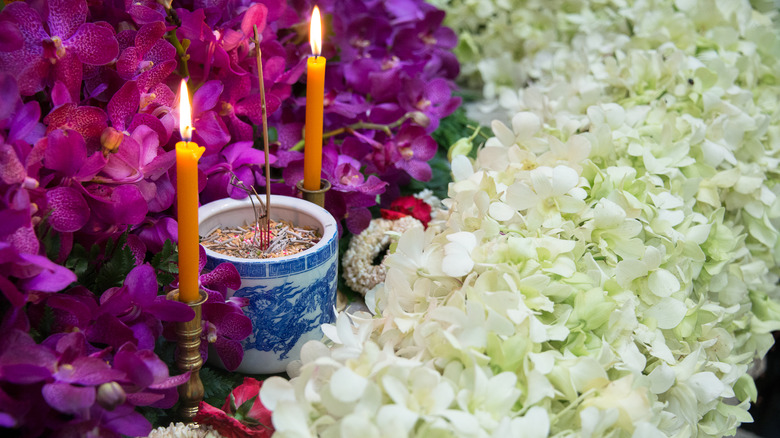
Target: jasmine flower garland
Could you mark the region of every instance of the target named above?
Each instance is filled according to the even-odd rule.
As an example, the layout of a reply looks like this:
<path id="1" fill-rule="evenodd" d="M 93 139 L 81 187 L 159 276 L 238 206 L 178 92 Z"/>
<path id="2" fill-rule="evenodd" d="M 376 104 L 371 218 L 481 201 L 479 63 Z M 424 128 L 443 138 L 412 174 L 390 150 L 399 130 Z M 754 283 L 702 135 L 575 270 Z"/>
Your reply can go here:
<path id="1" fill-rule="evenodd" d="M 453 158 L 447 223 L 407 230 L 386 262 L 387 280 L 366 297 L 379 315 L 342 315 L 326 332 L 333 345 L 312 342 L 304 347 L 301 366 L 290 381 L 271 377 L 263 387 L 262 400 L 274 413 L 274 425 L 279 436 L 426 436 L 434 434 L 463 436 L 716 437 L 734 433 L 737 424 L 750 420 L 747 409 L 757 392 L 746 370 L 754 358 L 763 356 L 773 343 L 770 332 L 780 328 L 777 174 L 778 156 L 778 29 L 771 17 L 752 9 L 746 1 L 567 2 L 566 19 L 583 25 L 521 60 L 542 70 L 534 84 L 505 94 L 502 103 L 515 110 L 510 125 L 494 121 L 492 137 L 473 162 L 461 155 Z M 541 23 L 553 7 L 524 10 Z M 735 396 L 737 405 L 724 402 Z"/>

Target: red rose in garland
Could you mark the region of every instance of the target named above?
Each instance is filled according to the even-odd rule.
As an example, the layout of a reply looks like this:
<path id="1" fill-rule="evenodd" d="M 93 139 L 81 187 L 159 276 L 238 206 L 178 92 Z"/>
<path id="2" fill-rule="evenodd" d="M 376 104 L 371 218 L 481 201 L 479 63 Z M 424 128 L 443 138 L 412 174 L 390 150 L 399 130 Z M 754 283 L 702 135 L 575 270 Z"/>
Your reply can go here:
<path id="1" fill-rule="evenodd" d="M 198 414 L 194 418 L 195 422 L 212 426 L 218 433 L 227 438 L 270 438 L 274 431 L 271 421 L 271 412 L 262 403 L 259 397 L 259 392 L 263 382 L 246 376 L 244 382 L 231 392 L 221 410 L 204 402 L 200 402 Z"/>
<path id="2" fill-rule="evenodd" d="M 395 220 L 405 216 L 411 216 L 417 219 L 426 227 L 431 218 L 431 206 L 422 200 L 413 196 L 405 196 L 395 199 L 391 204 L 390 209 L 381 209 L 381 215 L 384 219 Z"/>

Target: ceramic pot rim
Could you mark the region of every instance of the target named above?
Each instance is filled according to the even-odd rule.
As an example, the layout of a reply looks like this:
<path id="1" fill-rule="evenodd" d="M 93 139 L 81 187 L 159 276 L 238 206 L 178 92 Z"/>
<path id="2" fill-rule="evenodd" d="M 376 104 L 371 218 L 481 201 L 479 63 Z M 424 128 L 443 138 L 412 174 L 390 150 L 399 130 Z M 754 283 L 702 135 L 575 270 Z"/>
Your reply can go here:
<path id="1" fill-rule="evenodd" d="M 271 195 L 272 213 L 274 207 L 296 211 L 311 218 L 320 223 L 323 231 L 320 241 L 312 247 L 304 251 L 291 255 L 267 259 L 253 259 L 230 256 L 216 252 L 204 247 L 208 257 L 236 263 L 271 263 L 297 259 L 318 251 L 330 244 L 331 240 L 336 239 L 337 229 L 337 224 L 334 217 L 325 209 L 308 201 L 298 198 L 279 195 Z M 249 198 L 241 199 L 225 198 L 201 206 L 198 210 L 199 219 L 198 224 L 200 233 L 200 227 L 205 220 L 236 210 L 253 206 Z"/>

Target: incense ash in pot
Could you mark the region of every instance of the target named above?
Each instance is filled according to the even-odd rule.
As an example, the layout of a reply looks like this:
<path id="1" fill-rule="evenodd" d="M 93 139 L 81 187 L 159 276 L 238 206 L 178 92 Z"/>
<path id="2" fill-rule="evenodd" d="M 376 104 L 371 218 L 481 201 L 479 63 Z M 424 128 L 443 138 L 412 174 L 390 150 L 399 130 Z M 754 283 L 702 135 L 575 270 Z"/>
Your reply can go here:
<path id="1" fill-rule="evenodd" d="M 263 219 L 262 227 L 258 222 L 241 227 L 218 228 L 201 240 L 201 244 L 206 248 L 221 254 L 235 257 L 251 259 L 263 259 L 283 257 L 296 254 L 312 247 L 319 242 L 321 236 L 316 229 L 308 227 L 297 227 L 286 221 L 270 221 L 269 231 L 265 232 L 265 220 Z M 267 246 L 261 244 L 263 233 L 270 233 L 266 242 L 269 242 Z"/>

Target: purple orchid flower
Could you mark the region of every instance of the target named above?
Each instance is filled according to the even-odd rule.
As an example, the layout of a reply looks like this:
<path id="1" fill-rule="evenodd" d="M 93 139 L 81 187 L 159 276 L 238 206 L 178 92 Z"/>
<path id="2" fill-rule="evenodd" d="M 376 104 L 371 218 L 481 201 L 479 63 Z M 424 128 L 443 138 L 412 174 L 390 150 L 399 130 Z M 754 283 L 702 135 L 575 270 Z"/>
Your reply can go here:
<path id="1" fill-rule="evenodd" d="M 265 162 L 264 152 L 253 148 L 253 142 L 237 142 L 224 148 L 219 154 L 206 157 L 200 163 L 201 168 L 205 168 L 205 174 L 209 177 L 206 187 L 200 196 L 204 203 L 223 198 L 227 195 L 235 199 L 243 199 L 249 195 L 246 191 L 231 184 L 232 175 L 236 175 L 247 188 L 264 183 L 264 178 L 261 170 Z M 269 155 L 271 164 L 275 162 L 275 157 Z"/>
<path id="2" fill-rule="evenodd" d="M 168 176 L 168 171 L 175 163 L 175 151 L 165 151 L 160 147 L 157 133 L 145 125 L 139 125 L 130 136 L 125 137 L 116 153 L 109 156 L 108 161 L 101 171 L 110 178 L 103 182 L 123 184 L 134 184 L 139 190 L 148 204 L 149 211 L 158 212 L 168 209 L 173 203 L 175 190 Z"/>
<path id="3" fill-rule="evenodd" d="M 373 151 L 370 156 L 371 162 L 375 167 L 380 175 L 391 174 L 393 169 L 404 171 L 411 177 L 421 181 L 429 181 L 432 175 L 432 171 L 427 161 L 435 155 L 437 147 L 436 143 L 426 132 L 424 128 L 406 124 L 401 129 L 395 137 L 388 139 L 383 143 L 364 137 L 373 147 Z"/>
<path id="4" fill-rule="evenodd" d="M 139 228 L 138 235 L 141 240 L 148 250 L 154 253 L 159 253 L 162 249 L 167 239 L 173 242 L 178 242 L 178 232 L 177 223 L 173 218 L 166 216 L 159 217 L 147 217 Z"/>
<path id="5" fill-rule="evenodd" d="M 155 271 L 149 264 L 142 264 L 130 271 L 121 287 L 112 288 L 103 293 L 100 298 L 100 316 L 106 316 L 103 320 L 98 319 L 97 323 L 104 322 L 103 326 L 97 324 L 87 331 L 91 342 L 98 342 L 116 346 L 129 342 L 137 345 L 142 349 L 153 349 L 156 338 L 162 334 L 162 326 L 160 321 L 190 321 L 194 316 L 194 312 L 184 303 L 168 300 L 164 295 L 157 295 L 158 288 Z M 125 338 L 131 333 L 118 326 L 118 321 L 132 332 L 132 339 Z M 112 328 L 119 328 L 120 334 L 111 333 Z"/>
<path id="6" fill-rule="evenodd" d="M 47 0 L 48 15 L 44 21 L 36 10 L 22 1 L 8 6 L 0 13 L 12 29 L 15 25 L 22 40 L 21 48 L 6 52 L 0 51 L 0 67 L 15 76 L 22 95 L 31 95 L 42 89 L 46 85 L 53 85 L 52 78 L 56 77 L 65 84 L 74 102 L 78 101 L 81 87 L 83 64 L 102 65 L 112 61 L 118 54 L 118 45 L 111 26 L 105 26 L 95 23 L 86 23 L 88 9 L 86 0 Z"/>
<path id="7" fill-rule="evenodd" d="M 399 101 L 400 105 L 406 112 L 411 113 L 418 112 L 424 114 L 426 120 L 430 122 L 425 126 L 426 132 L 430 133 L 434 131 L 438 128 L 440 120 L 454 112 L 460 105 L 463 100 L 459 97 L 451 97 L 451 87 L 445 79 L 439 78 L 426 82 L 418 78 L 414 78 L 406 81 L 403 93 L 399 95 Z"/>

